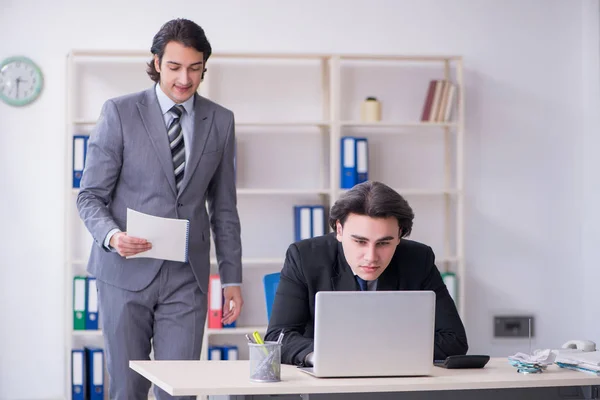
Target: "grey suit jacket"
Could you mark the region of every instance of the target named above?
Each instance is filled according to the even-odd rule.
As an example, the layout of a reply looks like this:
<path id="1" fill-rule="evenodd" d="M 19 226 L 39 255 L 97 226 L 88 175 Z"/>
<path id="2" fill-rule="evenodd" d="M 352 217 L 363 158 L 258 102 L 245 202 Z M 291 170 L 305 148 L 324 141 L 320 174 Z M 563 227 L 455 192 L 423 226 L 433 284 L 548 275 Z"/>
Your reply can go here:
<path id="1" fill-rule="evenodd" d="M 234 162 L 235 134 L 233 112 L 196 94 L 194 132 L 188 159 L 180 192 L 176 191 L 175 180 L 166 128 L 154 87 L 144 91 L 108 100 L 104 105 L 95 132 L 91 135 L 77 205 L 81 217 L 94 239 L 87 270 L 99 280 L 124 289 L 136 291 L 145 288 L 157 274 L 164 261 L 150 258 L 127 259 L 105 249 L 103 243 L 108 232 L 115 228 L 126 231 L 126 208 L 162 217 L 188 219 L 190 224 L 188 259 L 202 291 L 206 293 L 210 268 L 210 232 L 212 228 L 222 283 L 242 283 L 240 226 L 237 208 Z"/>

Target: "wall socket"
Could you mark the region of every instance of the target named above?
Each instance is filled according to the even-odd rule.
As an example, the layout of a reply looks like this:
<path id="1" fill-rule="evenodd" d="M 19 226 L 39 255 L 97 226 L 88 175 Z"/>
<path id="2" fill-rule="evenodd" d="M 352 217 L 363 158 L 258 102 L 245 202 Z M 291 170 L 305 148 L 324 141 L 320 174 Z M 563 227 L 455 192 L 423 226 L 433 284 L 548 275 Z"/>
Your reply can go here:
<path id="1" fill-rule="evenodd" d="M 531 337 L 535 337 L 534 322 L 534 316 L 494 316 L 494 337 L 512 337 L 514 338 L 529 337 L 529 322 L 531 319 Z"/>

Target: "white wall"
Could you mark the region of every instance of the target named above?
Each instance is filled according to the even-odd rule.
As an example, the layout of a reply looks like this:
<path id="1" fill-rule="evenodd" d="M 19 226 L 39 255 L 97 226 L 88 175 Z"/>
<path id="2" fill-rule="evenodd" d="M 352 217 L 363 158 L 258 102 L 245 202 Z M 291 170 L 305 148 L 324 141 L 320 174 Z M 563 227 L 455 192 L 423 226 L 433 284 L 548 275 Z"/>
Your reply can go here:
<path id="1" fill-rule="evenodd" d="M 582 76 L 581 83 L 583 87 L 583 165 L 582 244 L 582 263 L 584 274 L 583 297 L 580 304 L 573 304 L 574 308 L 584 309 L 585 336 L 600 341 L 600 320 L 597 313 L 598 295 L 598 282 L 600 282 L 600 273 L 598 251 L 598 245 L 600 234 L 600 159 L 597 155 L 597 151 L 600 146 L 600 28 L 598 22 L 600 11 L 599 3 L 591 2 L 586 2 L 582 11 L 583 19 L 582 30 L 583 54 Z"/>
<path id="2" fill-rule="evenodd" d="M 0 399 L 61 398 L 64 387 L 64 307 L 63 238 L 65 171 L 65 56 L 69 50 L 80 48 L 149 49 L 153 35 L 166 20 L 183 15 L 203 25 L 216 51 L 314 52 L 460 54 L 465 57 L 467 94 L 467 215 L 467 326 L 472 353 L 503 355 L 526 349 L 526 341 L 501 341 L 492 339 L 492 317 L 495 313 L 512 312 L 532 313 L 537 317 L 535 347 L 555 347 L 570 338 L 585 336 L 600 341 L 599 324 L 592 318 L 593 284 L 582 285 L 582 280 L 598 279 L 594 241 L 598 236 L 600 194 L 594 185 L 600 161 L 591 161 L 598 138 L 598 1 L 532 0 L 477 1 L 461 0 L 355 0 L 352 7 L 344 0 L 283 2 L 275 0 L 233 1 L 179 1 L 168 7 L 165 1 L 149 6 L 147 1 L 57 2 L 2 0 L 0 4 L 0 25 L 5 36 L 0 42 L 0 59 L 19 53 L 33 58 L 42 68 L 47 82 L 42 97 L 32 106 L 17 110 L 0 103 L 0 210 L 2 254 L 0 273 Z"/>

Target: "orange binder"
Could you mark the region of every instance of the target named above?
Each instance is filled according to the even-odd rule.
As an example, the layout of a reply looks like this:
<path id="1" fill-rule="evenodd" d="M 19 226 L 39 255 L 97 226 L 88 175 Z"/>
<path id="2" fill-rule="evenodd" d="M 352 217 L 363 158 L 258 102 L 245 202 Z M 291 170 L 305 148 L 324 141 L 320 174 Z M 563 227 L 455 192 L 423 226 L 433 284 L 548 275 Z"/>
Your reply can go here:
<path id="1" fill-rule="evenodd" d="M 223 327 L 222 322 L 222 290 L 220 278 L 219 274 L 213 274 L 209 276 L 208 303 L 208 329 L 219 329 Z"/>

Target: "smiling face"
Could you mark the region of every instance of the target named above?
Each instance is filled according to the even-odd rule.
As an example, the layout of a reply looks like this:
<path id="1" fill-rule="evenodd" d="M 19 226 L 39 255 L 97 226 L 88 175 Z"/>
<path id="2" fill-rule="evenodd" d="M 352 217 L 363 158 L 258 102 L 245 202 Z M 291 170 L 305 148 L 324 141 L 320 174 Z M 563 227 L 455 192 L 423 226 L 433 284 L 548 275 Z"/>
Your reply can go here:
<path id="1" fill-rule="evenodd" d="M 365 280 L 371 281 L 376 279 L 382 274 L 389 264 L 400 241 L 398 220 L 394 217 L 376 218 L 350 213 L 343 226 L 338 220 L 336 224 L 337 239 L 341 242 L 346 260 L 355 274 Z"/>
<path id="2" fill-rule="evenodd" d="M 163 92 L 172 100 L 178 104 L 183 103 L 195 94 L 202 80 L 203 71 L 205 67 L 203 57 L 203 53 L 198 51 L 192 47 L 187 47 L 176 41 L 171 41 L 165 46 L 165 50 L 161 62 L 155 54 L 154 63 L 156 69 L 160 74 L 160 86 Z"/>

